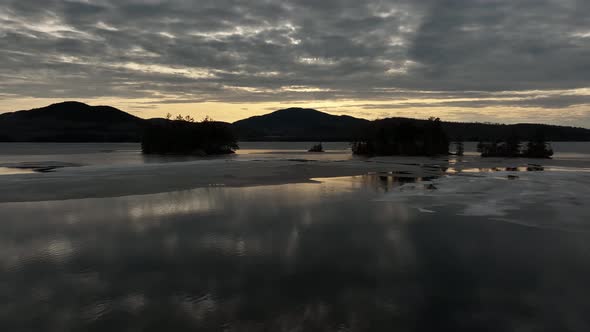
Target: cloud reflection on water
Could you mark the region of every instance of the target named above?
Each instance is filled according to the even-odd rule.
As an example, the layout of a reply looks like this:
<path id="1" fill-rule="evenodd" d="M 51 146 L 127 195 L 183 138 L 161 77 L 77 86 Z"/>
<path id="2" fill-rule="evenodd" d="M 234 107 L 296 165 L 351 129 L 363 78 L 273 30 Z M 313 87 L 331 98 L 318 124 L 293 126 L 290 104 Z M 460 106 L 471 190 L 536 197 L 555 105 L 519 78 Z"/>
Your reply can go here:
<path id="1" fill-rule="evenodd" d="M 0 225 L 0 296 L 0 320 L 7 330 L 39 329 L 53 331 L 77 329 L 91 330 L 185 330 L 189 329 L 242 331 L 263 330 L 384 330 L 421 331 L 437 328 L 456 330 L 513 330 L 525 326 L 579 329 L 590 326 L 585 319 L 586 278 L 590 276 L 588 236 L 528 230 L 471 216 L 456 216 L 452 207 L 440 207 L 435 214 L 421 213 L 407 202 L 385 202 L 377 200 L 401 184 L 388 177 L 386 182 L 378 176 L 338 178 L 315 183 L 239 188 L 207 188 L 160 194 L 111 198 L 0 204 L 4 221 Z M 563 308 L 552 316 L 548 315 L 557 300 Z M 558 294 L 551 285 L 563 284 L 566 290 Z M 579 295 L 571 290 L 579 287 Z"/>

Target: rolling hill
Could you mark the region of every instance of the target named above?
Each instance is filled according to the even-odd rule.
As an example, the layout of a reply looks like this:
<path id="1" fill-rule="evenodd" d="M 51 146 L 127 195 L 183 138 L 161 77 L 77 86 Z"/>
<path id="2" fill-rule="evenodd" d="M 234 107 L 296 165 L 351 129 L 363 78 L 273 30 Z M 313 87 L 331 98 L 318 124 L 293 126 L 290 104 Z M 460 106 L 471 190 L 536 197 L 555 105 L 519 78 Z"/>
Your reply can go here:
<path id="1" fill-rule="evenodd" d="M 78 102 L 65 102 L 31 110 L 0 114 L 0 142 L 140 142 L 147 123 L 168 120 L 162 119 L 142 119 L 115 108 L 107 106 L 91 106 Z M 252 117 L 235 122 L 231 126 L 239 139 L 249 141 L 353 141 L 370 127 L 371 121 L 344 115 L 337 116 L 312 109 L 298 108 L 288 108 L 264 115 Z M 443 128 L 452 140 L 461 139 L 467 141 L 471 141 L 504 139 L 515 132 L 523 141 L 542 133 L 549 141 L 590 141 L 590 129 L 538 124 L 515 124 L 511 125 L 479 123 L 443 122 Z M 402 118 L 389 118 L 376 121 L 384 121 L 396 123 L 418 123 L 425 120 Z"/>
<path id="2" fill-rule="evenodd" d="M 365 119 L 361 119 L 343 115 L 339 116 L 324 113 L 313 109 L 295 108 L 288 108 L 260 116 L 256 116 L 232 123 L 238 136 L 243 140 L 293 140 L 316 141 L 347 141 L 359 133 L 370 121 Z"/>
<path id="3" fill-rule="evenodd" d="M 28 141 L 39 142 L 135 142 L 140 140 L 145 120 L 109 106 L 91 106 L 78 102 L 64 102 L 32 110 L 0 114 L 0 141 L 7 141 L 24 142 Z"/>
<path id="4" fill-rule="evenodd" d="M 312 109 L 290 108 L 264 115 L 252 117 L 235 122 L 233 126 L 240 140 L 261 141 L 352 141 L 368 129 L 371 121 L 347 116 L 338 116 L 329 114 Z M 541 133 L 550 141 L 590 141 L 590 129 L 562 126 L 538 124 L 514 124 L 510 125 L 500 124 L 448 122 L 443 122 L 443 128 L 451 140 L 479 141 L 480 140 L 487 141 L 504 139 L 515 132 L 523 141 L 532 138 Z M 406 124 L 412 123 L 417 124 L 427 120 L 404 118 L 388 118 L 375 121 Z"/>

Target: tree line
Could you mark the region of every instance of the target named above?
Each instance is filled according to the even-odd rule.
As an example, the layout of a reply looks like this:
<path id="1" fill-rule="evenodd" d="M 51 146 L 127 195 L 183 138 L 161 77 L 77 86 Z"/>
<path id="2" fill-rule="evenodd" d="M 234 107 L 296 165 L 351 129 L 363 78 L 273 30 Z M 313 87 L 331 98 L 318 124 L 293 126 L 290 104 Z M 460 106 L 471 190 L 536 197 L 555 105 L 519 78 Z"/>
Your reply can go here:
<path id="1" fill-rule="evenodd" d="M 395 155 L 422 156 L 449 155 L 450 140 L 439 118 L 432 117 L 425 121 L 418 121 L 398 119 L 385 119 L 372 121 L 365 129 L 351 144 L 352 154 L 368 156 L 391 156 Z M 165 119 L 151 120 L 145 129 L 142 141 L 142 151 L 146 154 L 189 154 L 204 155 L 232 153 L 239 148 L 236 136 L 229 124 L 215 121 L 208 117 L 199 122 L 188 116 L 178 115 L 174 117 L 169 113 Z M 513 133 L 504 140 L 496 140 L 489 142 L 482 141 L 478 143 L 477 150 L 484 157 L 511 157 L 548 158 L 553 155 L 553 150 L 540 133 L 524 145 L 517 135 Z M 455 142 L 455 150 L 453 154 L 461 156 L 464 152 L 463 141 L 460 139 Z M 310 149 L 310 152 L 322 152 L 323 148 L 320 143 Z"/>
<path id="2" fill-rule="evenodd" d="M 542 134 L 537 134 L 536 137 L 523 144 L 517 135 L 513 134 L 503 141 L 499 140 L 488 142 L 479 142 L 477 146 L 477 151 L 480 152 L 482 157 L 514 157 L 537 158 L 550 158 L 553 154 L 553 150 L 550 144 L 547 142 Z"/>

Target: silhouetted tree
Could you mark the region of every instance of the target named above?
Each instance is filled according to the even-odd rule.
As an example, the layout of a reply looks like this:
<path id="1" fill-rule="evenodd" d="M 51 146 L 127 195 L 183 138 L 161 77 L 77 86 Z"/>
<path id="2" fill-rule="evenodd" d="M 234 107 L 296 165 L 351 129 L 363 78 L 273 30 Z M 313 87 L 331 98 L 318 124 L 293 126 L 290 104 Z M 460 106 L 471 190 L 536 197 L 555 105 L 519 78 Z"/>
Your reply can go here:
<path id="1" fill-rule="evenodd" d="M 521 153 L 521 143 L 517 134 L 513 133 L 508 137 L 504 145 L 504 153 L 508 156 L 512 157 L 516 157 L 520 155 Z"/>
<path id="2" fill-rule="evenodd" d="M 309 152 L 324 152 L 323 146 L 321 142 L 320 143 L 312 146 L 308 151 Z"/>
<path id="3" fill-rule="evenodd" d="M 449 141 L 443 129 L 439 118 L 430 118 L 429 120 L 418 123 L 396 119 L 387 119 L 374 121 L 361 139 L 351 143 L 352 150 L 354 154 L 363 155 L 429 155 L 448 154 Z"/>
<path id="4" fill-rule="evenodd" d="M 485 146 L 484 142 L 480 141 L 479 141 L 476 148 L 476 151 L 480 153 L 483 153 L 484 147 Z"/>
<path id="5" fill-rule="evenodd" d="M 464 154 L 464 146 L 463 142 L 459 141 L 457 142 L 455 142 L 455 155 L 459 156 L 463 156 Z"/>
<path id="6" fill-rule="evenodd" d="M 178 115 L 174 120 L 165 120 L 154 122 L 150 122 L 145 129 L 142 141 L 142 152 L 146 154 L 196 154 L 203 155 L 232 153 L 238 148 L 238 144 L 229 124 L 210 120 L 201 122 L 194 122 L 194 119 L 189 116 Z"/>
<path id="7" fill-rule="evenodd" d="M 481 156 L 484 157 L 491 157 L 504 156 L 504 152 L 502 151 L 506 150 L 502 147 L 502 145 L 501 141 L 494 141 L 490 143 L 481 143 Z"/>
<path id="8" fill-rule="evenodd" d="M 523 151 L 521 142 L 516 134 L 512 133 L 504 142 L 499 141 L 490 143 L 478 143 L 478 151 L 480 151 L 482 157 L 517 157 L 540 158 L 549 158 L 553 153 L 553 152 L 550 146 L 545 140 L 542 134 L 538 134 L 537 138 L 528 142 L 524 150 Z"/>
<path id="9" fill-rule="evenodd" d="M 544 135 L 540 132 L 538 132 L 535 138 L 527 143 L 526 147 L 522 154 L 524 157 L 531 158 L 549 158 L 553 155 L 553 151 L 549 143 L 546 142 Z"/>

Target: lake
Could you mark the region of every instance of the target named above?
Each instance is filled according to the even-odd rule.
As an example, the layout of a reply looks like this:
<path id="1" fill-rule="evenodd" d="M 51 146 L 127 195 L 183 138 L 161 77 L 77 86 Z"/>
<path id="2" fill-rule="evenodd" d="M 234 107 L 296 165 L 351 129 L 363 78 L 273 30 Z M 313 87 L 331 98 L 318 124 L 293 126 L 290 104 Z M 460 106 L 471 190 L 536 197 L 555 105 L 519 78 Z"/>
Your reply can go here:
<path id="1" fill-rule="evenodd" d="M 590 143 L 554 143 L 555 159 L 542 161 L 543 171 L 530 167 L 531 160 L 494 160 L 483 162 L 472 152 L 463 159 L 352 158 L 346 143 L 326 143 L 327 154 L 306 154 L 309 143 L 244 143 L 237 155 L 218 158 L 143 157 L 135 144 L 0 144 L 0 167 L 13 171 L 0 176 L 0 191 L 16 188 L 33 198 L 41 188 L 53 188 L 57 198 L 68 185 L 67 199 L 10 199 L 0 201 L 0 330 L 5 331 L 480 331 L 588 331 L 590 327 L 590 208 Z M 168 187 L 142 194 L 125 194 L 164 169 L 178 168 L 180 177 L 209 172 L 221 167 L 258 168 L 263 166 L 283 177 L 297 170 L 313 179 L 272 184 L 265 182 L 232 186 L 232 180 L 179 190 Z M 81 187 L 85 177 L 92 177 L 97 188 L 113 174 L 137 177 L 101 197 L 89 197 Z M 319 166 L 352 169 L 359 175 L 315 178 Z M 404 165 L 425 170 L 420 176 L 405 170 Z M 474 152 L 474 144 L 467 144 L 467 151 Z M 49 172 L 40 174 L 38 167 L 45 167 Z M 160 182 L 173 181 L 170 174 Z"/>

